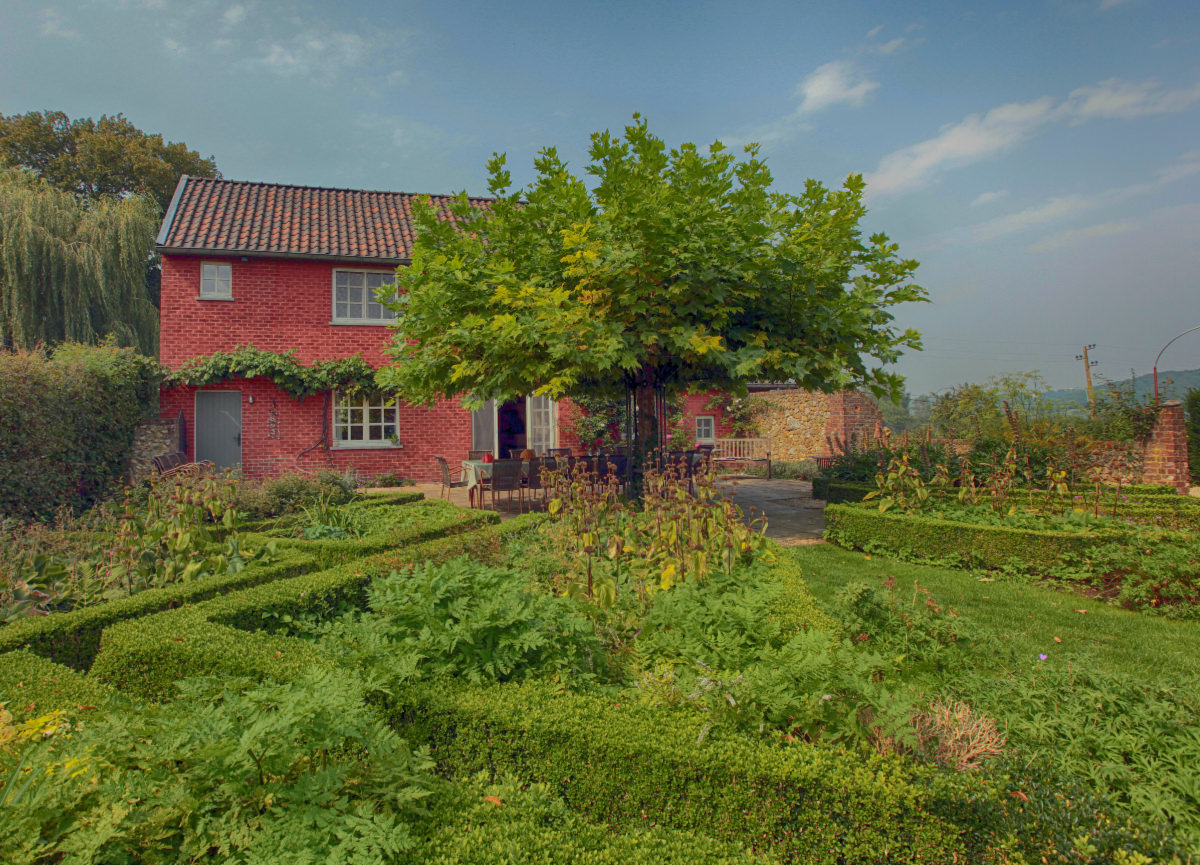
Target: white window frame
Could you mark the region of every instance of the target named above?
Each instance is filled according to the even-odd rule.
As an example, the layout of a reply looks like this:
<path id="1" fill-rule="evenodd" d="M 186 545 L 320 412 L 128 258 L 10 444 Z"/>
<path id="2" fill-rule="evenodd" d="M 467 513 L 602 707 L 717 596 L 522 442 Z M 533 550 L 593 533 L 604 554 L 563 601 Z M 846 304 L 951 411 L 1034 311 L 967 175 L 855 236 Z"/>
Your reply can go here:
<path id="1" fill-rule="evenodd" d="M 232 264 L 228 262 L 208 261 L 202 261 L 200 267 L 200 283 L 198 295 L 198 300 L 233 300 L 232 283 Z M 208 292 L 204 291 L 206 284 L 212 284 L 215 290 Z M 215 270 L 211 276 L 206 273 L 210 268 Z"/>
<path id="2" fill-rule="evenodd" d="M 353 268 L 335 268 L 332 275 L 331 296 L 331 325 L 351 325 L 386 326 L 395 319 L 395 311 L 386 308 L 376 300 L 374 290 L 368 287 L 366 277 L 370 275 L 382 275 L 391 279 L 384 279 L 382 284 L 395 283 L 395 270 L 368 270 Z M 379 306 L 381 315 L 387 315 L 387 318 L 366 318 L 338 317 L 338 277 L 342 274 L 364 275 L 363 291 L 370 296 L 364 296 L 362 300 L 364 315 L 372 304 Z"/>
<path id="3" fill-rule="evenodd" d="M 351 398 L 344 394 L 335 392 L 331 401 L 331 425 L 332 447 L 336 449 L 357 449 L 400 448 L 399 404 L 393 395 L 384 395 Z M 363 437 L 359 439 L 343 437 L 355 427 L 361 428 Z M 392 436 L 385 436 L 389 424 L 393 432 Z M 372 415 L 372 411 L 381 412 L 376 421 Z M 370 438 L 373 434 L 378 437 Z"/>
<path id="4" fill-rule="evenodd" d="M 697 443 L 715 443 L 716 439 L 716 432 L 715 417 L 710 415 L 698 415 L 695 417 L 696 427 L 696 439 Z M 711 436 L 705 436 L 701 435 L 701 421 L 707 421 L 711 430 Z"/>

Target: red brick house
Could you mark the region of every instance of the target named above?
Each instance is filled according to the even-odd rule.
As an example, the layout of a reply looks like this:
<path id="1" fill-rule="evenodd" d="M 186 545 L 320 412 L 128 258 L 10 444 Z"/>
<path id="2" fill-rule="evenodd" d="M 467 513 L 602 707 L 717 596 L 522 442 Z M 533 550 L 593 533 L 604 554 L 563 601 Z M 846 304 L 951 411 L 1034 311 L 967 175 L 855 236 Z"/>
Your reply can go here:
<path id="1" fill-rule="evenodd" d="M 293 348 L 300 365 L 359 354 L 374 367 L 382 365 L 393 332 L 386 326 L 395 313 L 376 302 L 375 289 L 389 283 L 396 267 L 408 264 L 413 237 L 411 209 L 429 196 L 181 177 L 156 242 L 161 255 L 160 360 L 173 370 L 189 359 L 246 346 L 281 353 Z M 201 387 L 175 386 L 162 392 L 162 415 L 173 418 L 182 413 L 186 452 L 190 459 L 208 459 L 223 467 L 240 466 L 248 478 L 324 468 L 352 469 L 369 476 L 391 472 L 414 479 L 431 481 L 436 475 L 435 453 L 457 461 L 472 448 L 487 448 L 505 455 L 512 448 L 578 447 L 570 425 L 574 407 L 532 397 L 471 412 L 449 399 L 428 408 L 398 403 L 385 397 L 353 398 L 335 392 L 294 399 L 266 378 L 241 378 Z M 444 209 L 447 196 L 432 196 Z"/>

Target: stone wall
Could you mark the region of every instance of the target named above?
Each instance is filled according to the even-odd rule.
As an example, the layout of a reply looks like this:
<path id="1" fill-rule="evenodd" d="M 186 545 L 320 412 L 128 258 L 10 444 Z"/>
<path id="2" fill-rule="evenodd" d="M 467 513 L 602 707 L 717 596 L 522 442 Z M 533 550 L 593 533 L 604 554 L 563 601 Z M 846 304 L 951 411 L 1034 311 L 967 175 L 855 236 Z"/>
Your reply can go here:
<path id="1" fill-rule="evenodd" d="M 829 394 L 790 389 L 756 392 L 749 398 L 761 401 L 765 407 L 758 419 L 759 436 L 771 439 L 772 459 L 782 461 L 798 461 L 819 456 L 831 456 L 838 443 L 856 440 L 871 434 L 882 420 L 882 414 L 872 400 L 857 391 L 847 391 Z"/>
<path id="2" fill-rule="evenodd" d="M 154 474 L 153 457 L 177 451 L 179 447 L 180 438 L 179 421 L 176 417 L 144 420 L 138 424 L 135 430 L 128 475 L 133 483 Z"/>

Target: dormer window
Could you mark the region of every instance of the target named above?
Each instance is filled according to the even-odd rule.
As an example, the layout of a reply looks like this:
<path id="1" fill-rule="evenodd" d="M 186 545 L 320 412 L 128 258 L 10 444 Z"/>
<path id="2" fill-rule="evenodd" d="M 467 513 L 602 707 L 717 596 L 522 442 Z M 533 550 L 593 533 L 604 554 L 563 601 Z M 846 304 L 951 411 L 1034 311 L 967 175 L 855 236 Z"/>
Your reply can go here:
<path id="1" fill-rule="evenodd" d="M 232 290 L 232 265 L 225 263 L 216 263 L 206 262 L 201 264 L 201 281 L 199 299 L 212 299 L 229 300 L 233 299 Z"/>
<path id="2" fill-rule="evenodd" d="M 376 272 L 353 270 L 335 270 L 333 292 L 333 324 L 385 324 L 394 320 L 395 312 L 379 303 L 376 296 L 377 291 L 384 286 L 392 284 L 395 280 L 394 271 Z"/>

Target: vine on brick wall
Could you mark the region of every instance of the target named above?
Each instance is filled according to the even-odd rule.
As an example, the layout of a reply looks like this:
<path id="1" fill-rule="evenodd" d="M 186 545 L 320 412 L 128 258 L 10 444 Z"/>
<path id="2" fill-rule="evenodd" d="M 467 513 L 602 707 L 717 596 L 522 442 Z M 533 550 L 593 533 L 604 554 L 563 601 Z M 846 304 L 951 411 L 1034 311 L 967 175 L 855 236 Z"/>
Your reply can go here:
<path id="1" fill-rule="evenodd" d="M 735 438 L 754 436 L 759 434 L 758 423 L 767 408 L 766 402 L 760 399 L 732 396 L 727 393 L 714 393 L 704 407 L 707 411 L 721 411 L 730 425 Z"/>
<path id="2" fill-rule="evenodd" d="M 352 395 L 372 394 L 378 391 L 375 379 L 375 370 L 358 353 L 350 357 L 320 361 L 306 367 L 294 359 L 295 349 L 280 353 L 239 345 L 229 352 L 218 351 L 208 355 L 191 358 L 167 376 L 166 383 L 172 385 L 206 386 L 233 379 L 261 377 L 269 379 L 282 391 L 297 400 L 309 395 L 336 390 Z"/>

